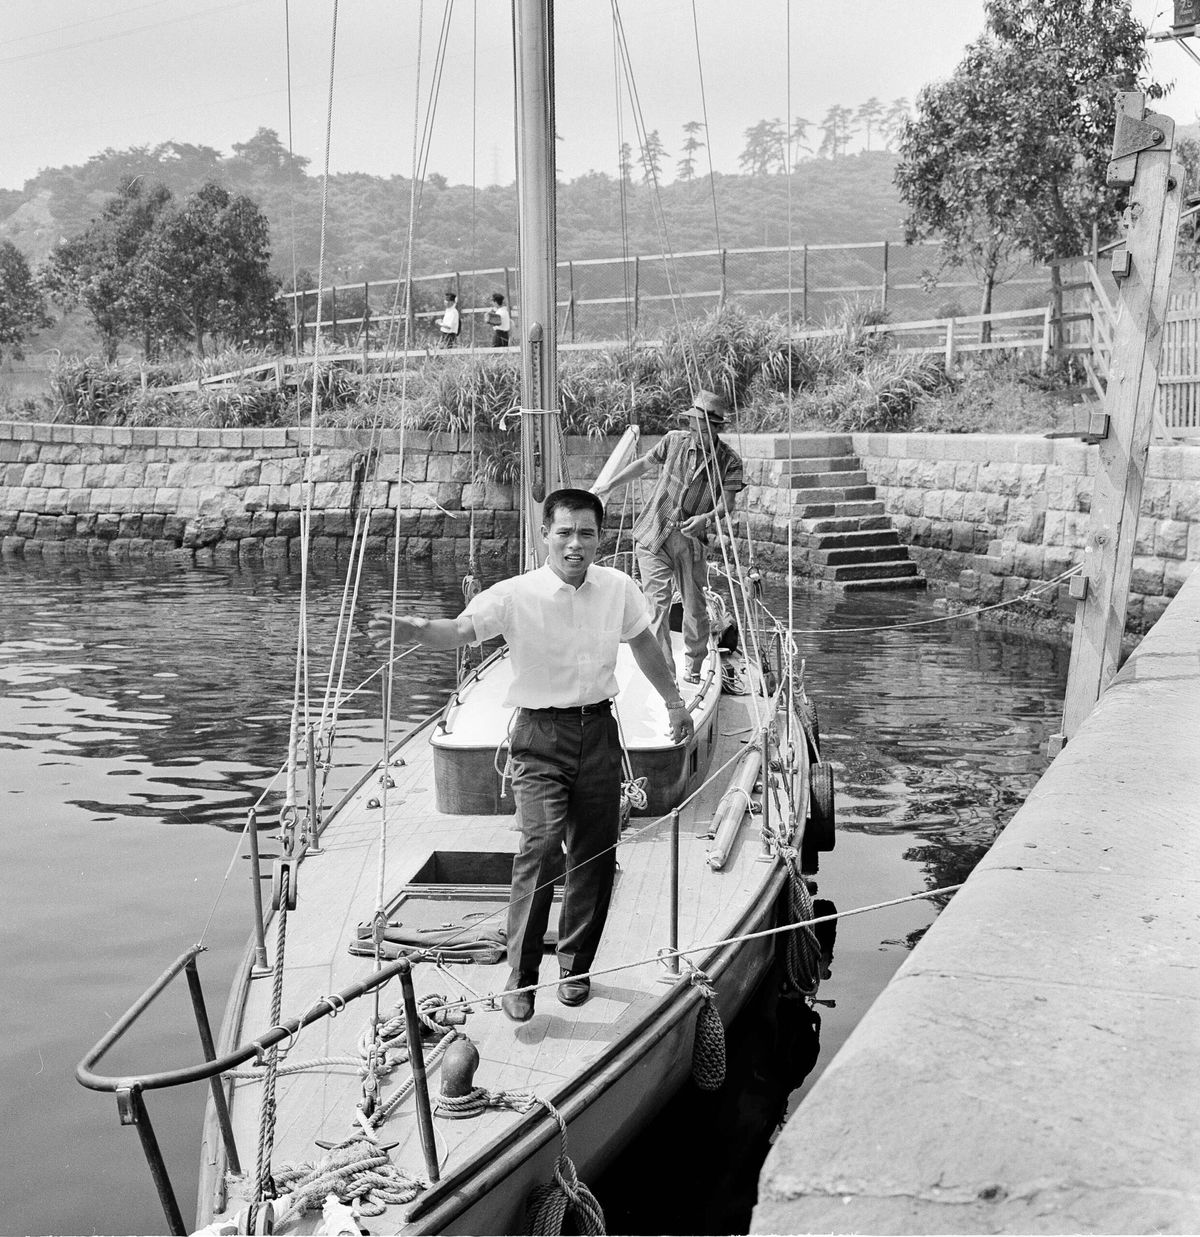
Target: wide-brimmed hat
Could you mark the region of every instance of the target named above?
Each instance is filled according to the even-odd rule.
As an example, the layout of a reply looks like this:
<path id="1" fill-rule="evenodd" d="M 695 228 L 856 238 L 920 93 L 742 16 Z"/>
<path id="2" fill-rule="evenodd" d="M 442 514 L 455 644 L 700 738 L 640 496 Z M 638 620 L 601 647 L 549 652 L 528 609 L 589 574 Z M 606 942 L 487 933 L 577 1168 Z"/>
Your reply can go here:
<path id="1" fill-rule="evenodd" d="M 701 390 L 694 396 L 692 406 L 685 411 L 684 415 L 698 417 L 704 416 L 709 423 L 715 426 L 723 426 L 726 421 L 726 414 L 731 410 L 728 400 L 723 396 L 708 390 Z"/>

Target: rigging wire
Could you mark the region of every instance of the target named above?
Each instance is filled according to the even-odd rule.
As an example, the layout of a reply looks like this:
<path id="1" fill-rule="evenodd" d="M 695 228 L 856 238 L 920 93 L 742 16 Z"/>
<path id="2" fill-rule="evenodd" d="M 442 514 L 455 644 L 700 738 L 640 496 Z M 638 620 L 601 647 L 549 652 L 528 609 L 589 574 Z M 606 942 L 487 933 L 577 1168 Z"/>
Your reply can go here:
<path id="1" fill-rule="evenodd" d="M 706 138 L 706 146 L 716 246 L 719 251 L 722 247 L 721 243 L 715 179 L 712 159 L 711 140 L 708 117 L 707 102 L 700 45 L 698 22 L 695 0 L 692 0 L 693 29 L 700 89 L 700 98 Z"/>

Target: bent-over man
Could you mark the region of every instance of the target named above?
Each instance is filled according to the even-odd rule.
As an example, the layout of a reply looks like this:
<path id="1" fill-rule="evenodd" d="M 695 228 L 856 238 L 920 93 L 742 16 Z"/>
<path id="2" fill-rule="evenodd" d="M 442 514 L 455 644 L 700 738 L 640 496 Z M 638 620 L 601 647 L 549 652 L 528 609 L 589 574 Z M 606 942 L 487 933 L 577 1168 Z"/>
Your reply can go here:
<path id="1" fill-rule="evenodd" d="M 674 669 L 668 615 L 675 589 L 682 599 L 685 655 L 684 681 L 698 683 L 709 639 L 710 626 L 704 592 L 707 582 L 707 547 L 709 532 L 719 529 L 719 522 L 744 484 L 741 458 L 718 436 L 730 407 L 724 396 L 701 389 L 685 414 L 693 419 L 693 429 L 667 432 L 652 451 L 618 471 L 598 495 L 603 499 L 618 486 L 660 466 L 652 493 L 632 530 L 642 584 L 652 608 L 654 633 L 670 666 Z"/>
<path id="2" fill-rule="evenodd" d="M 394 618 L 396 629 L 430 648 L 447 649 L 503 635 L 508 643 L 514 677 L 504 704 L 517 707 L 510 735 L 512 785 L 521 840 L 514 863 L 506 945 L 511 972 L 501 1004 L 509 1019 L 524 1022 L 534 1013 L 534 993 L 514 991 L 537 983 L 555 879 L 563 874 L 562 843 L 566 846 L 566 870 L 557 949 L 560 976 L 558 999 L 566 1005 L 581 1005 L 590 995 L 589 971 L 598 948 L 611 896 L 620 823 L 621 745 L 611 702 L 618 690 L 615 671 L 619 643 L 628 642 L 638 666 L 666 703 L 673 742 L 681 742 L 693 733 L 693 722 L 651 630 L 647 601 L 629 575 L 595 564 L 604 507 L 596 496 L 580 489 L 554 490 L 544 501 L 541 534 L 548 556 L 540 568 L 499 582 L 475 596 L 456 619 Z"/>

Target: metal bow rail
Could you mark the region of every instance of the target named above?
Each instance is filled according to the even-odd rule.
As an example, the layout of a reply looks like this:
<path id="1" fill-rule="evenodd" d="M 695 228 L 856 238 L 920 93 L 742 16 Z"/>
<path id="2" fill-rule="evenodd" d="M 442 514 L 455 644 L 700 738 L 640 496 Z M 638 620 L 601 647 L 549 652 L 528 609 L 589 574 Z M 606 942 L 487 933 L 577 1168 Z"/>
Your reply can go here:
<path id="1" fill-rule="evenodd" d="M 121 1125 L 135 1125 L 171 1234 L 187 1234 L 173 1188 L 142 1093 L 208 1080 L 229 1168 L 236 1173 L 241 1171 L 221 1075 L 253 1059 L 263 1061 L 266 1050 L 316 1021 L 339 1012 L 347 1004 L 379 988 L 398 975 L 402 983 L 407 1037 L 412 1065 L 420 1136 L 430 1180 L 438 1180 L 438 1169 L 420 1029 L 411 972 L 411 959 L 403 958 L 385 965 L 338 993 L 323 997 L 302 1015 L 269 1028 L 262 1036 L 217 1058 L 195 958 L 207 948 L 196 944 L 183 953 L 130 1007 L 86 1055 L 75 1070 L 77 1081 L 91 1090 L 115 1093 Z M 98 1064 L 182 971 L 186 976 L 205 1061 L 179 1069 L 129 1076 L 105 1076 L 94 1071 Z"/>

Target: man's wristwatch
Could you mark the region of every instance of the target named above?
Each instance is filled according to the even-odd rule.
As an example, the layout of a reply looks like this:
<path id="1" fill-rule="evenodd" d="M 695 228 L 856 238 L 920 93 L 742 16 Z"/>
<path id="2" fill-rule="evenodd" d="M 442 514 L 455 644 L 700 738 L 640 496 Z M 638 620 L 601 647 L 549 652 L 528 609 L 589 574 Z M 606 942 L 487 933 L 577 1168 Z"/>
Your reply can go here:
<path id="1" fill-rule="evenodd" d="M 672 711 L 686 708 L 685 702 L 683 700 L 681 696 L 675 700 L 665 702 L 665 705 L 668 711 Z"/>

